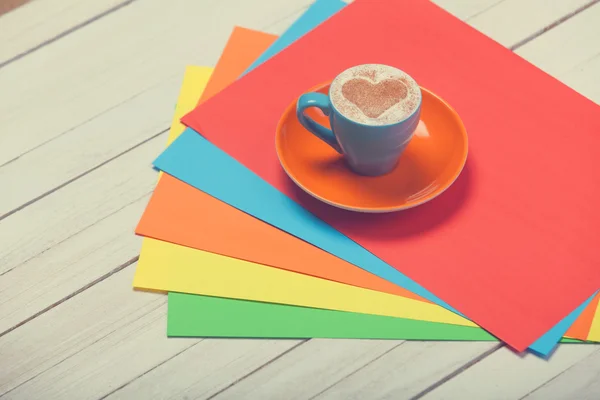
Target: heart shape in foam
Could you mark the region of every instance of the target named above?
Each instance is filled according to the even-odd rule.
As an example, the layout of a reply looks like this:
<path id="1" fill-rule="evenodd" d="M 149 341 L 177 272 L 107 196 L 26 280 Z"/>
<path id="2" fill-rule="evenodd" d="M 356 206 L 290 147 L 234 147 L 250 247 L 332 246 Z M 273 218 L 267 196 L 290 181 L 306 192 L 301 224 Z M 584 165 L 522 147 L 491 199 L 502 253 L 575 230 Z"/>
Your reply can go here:
<path id="1" fill-rule="evenodd" d="M 345 98 L 359 108 L 364 115 L 370 118 L 377 118 L 389 109 L 407 97 L 408 91 L 407 87 L 401 81 L 392 79 L 386 79 L 376 83 L 370 81 L 362 78 L 353 78 L 342 85 L 342 93 Z"/>

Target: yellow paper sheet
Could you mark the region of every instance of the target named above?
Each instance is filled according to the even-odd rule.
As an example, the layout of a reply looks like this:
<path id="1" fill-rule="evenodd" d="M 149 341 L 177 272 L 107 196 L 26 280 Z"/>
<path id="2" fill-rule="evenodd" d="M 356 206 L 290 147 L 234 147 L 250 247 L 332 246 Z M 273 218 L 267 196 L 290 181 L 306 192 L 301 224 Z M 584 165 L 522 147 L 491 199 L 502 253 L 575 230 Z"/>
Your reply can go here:
<path id="1" fill-rule="evenodd" d="M 167 147 L 187 128 L 179 121 L 183 116 L 195 108 L 210 78 L 214 68 L 201 66 L 187 66 L 185 70 L 182 86 L 179 97 L 176 104 L 174 116 L 171 125 L 167 142 Z"/>
<path id="2" fill-rule="evenodd" d="M 169 132 L 166 145 L 167 148 L 178 136 L 182 134 L 186 127 L 179 120 L 196 106 L 204 89 L 207 85 L 214 68 L 201 66 L 187 66 L 185 70 L 182 85 Z M 159 171 L 158 178 L 162 176 L 163 172 Z"/>
<path id="3" fill-rule="evenodd" d="M 599 303 L 596 310 L 595 316 L 592 323 L 588 336 L 587 340 L 595 342 L 600 342 L 600 303 Z"/>
<path id="4" fill-rule="evenodd" d="M 148 238 L 145 238 L 134 281 L 135 288 L 189 293 L 286 304 L 412 319 L 426 319 L 430 321 L 469 326 L 477 326 L 470 321 L 440 306 L 425 302 L 339 283 L 232 258 Z"/>

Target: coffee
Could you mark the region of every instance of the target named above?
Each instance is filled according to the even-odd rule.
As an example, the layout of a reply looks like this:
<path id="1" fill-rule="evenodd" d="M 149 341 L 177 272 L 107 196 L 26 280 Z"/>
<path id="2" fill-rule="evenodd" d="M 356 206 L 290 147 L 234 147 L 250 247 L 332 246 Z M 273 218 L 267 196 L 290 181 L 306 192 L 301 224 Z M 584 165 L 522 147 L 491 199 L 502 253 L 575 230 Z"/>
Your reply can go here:
<path id="1" fill-rule="evenodd" d="M 409 75 L 394 67 L 378 64 L 366 64 L 349 68 L 336 77 L 330 86 L 330 96 L 332 104 L 342 115 L 355 122 L 368 125 L 387 125 L 399 122 L 410 116 L 418 107 L 421 101 L 421 92 L 419 86 Z"/>

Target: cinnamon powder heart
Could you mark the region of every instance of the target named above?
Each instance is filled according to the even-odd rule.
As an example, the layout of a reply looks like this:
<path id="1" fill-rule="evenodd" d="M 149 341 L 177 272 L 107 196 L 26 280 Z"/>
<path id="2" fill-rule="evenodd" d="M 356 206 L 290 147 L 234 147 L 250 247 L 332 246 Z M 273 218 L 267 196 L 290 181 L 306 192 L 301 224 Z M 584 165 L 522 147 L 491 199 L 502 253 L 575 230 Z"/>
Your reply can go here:
<path id="1" fill-rule="evenodd" d="M 365 79 L 359 78 L 355 78 L 346 82 L 342 87 L 342 93 L 345 98 L 354 104 L 361 110 L 363 114 L 370 118 L 377 118 L 387 110 L 402 100 L 407 97 L 408 91 L 406 86 L 399 80 L 387 79 L 377 83 L 373 83 Z"/>

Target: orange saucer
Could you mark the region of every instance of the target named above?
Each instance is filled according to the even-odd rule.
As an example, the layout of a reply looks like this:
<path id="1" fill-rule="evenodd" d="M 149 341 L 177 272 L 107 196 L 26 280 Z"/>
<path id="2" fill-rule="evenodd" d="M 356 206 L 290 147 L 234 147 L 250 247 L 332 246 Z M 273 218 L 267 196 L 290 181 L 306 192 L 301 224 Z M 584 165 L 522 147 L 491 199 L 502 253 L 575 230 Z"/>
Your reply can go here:
<path id="1" fill-rule="evenodd" d="M 348 210 L 370 213 L 378 213 L 402 210 L 421 205 L 443 193 L 457 179 L 463 168 L 467 157 L 468 141 L 465 128 L 457 113 L 444 101 L 426 89 L 422 88 L 422 104 L 421 119 L 413 138 L 400 158 L 399 163 L 393 171 L 383 176 L 369 177 L 358 175 L 351 171 L 340 154 L 305 129 L 298 120 L 295 113 L 296 100 L 290 105 L 280 119 L 276 133 L 276 149 L 281 165 L 289 177 L 303 190 L 314 197 L 330 205 Z M 317 122 L 329 128 L 329 119 L 317 108 L 310 108 L 305 112 Z M 328 83 L 311 90 L 327 94 L 329 87 Z"/>

